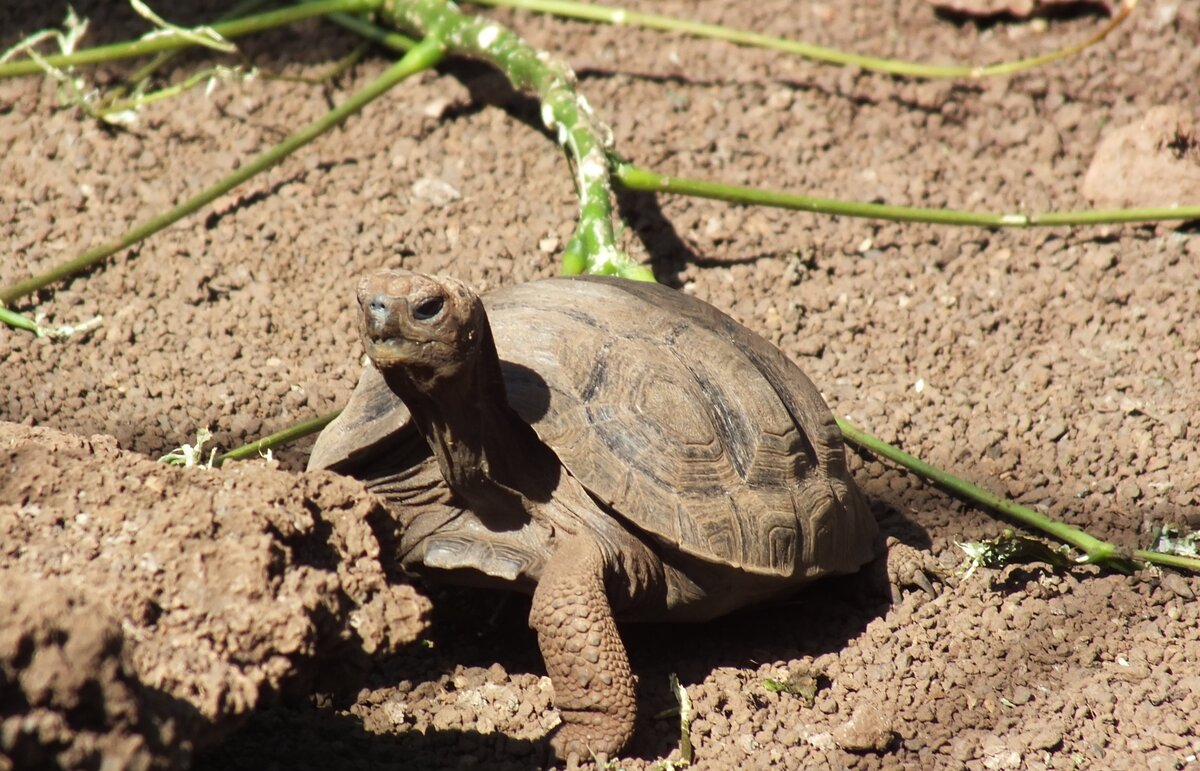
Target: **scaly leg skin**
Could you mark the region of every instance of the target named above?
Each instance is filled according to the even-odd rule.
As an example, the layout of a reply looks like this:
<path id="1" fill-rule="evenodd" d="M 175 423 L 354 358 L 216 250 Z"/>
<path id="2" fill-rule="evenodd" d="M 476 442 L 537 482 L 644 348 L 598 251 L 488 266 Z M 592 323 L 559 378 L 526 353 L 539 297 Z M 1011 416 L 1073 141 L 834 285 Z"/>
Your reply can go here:
<path id="1" fill-rule="evenodd" d="M 625 747 L 633 732 L 636 710 L 634 682 L 624 647 L 618 633 L 604 585 L 606 564 L 598 543 L 578 536 L 561 545 L 549 559 L 533 596 L 530 625 L 538 635 L 539 644 L 553 687 L 555 706 L 559 709 L 563 721 L 550 740 L 556 755 L 570 764 L 615 754 Z"/>
<path id="2" fill-rule="evenodd" d="M 893 604 L 901 602 L 902 588 L 913 587 L 921 589 L 931 598 L 937 597 L 939 593 L 938 588 L 930 579 L 930 575 L 939 576 L 938 565 L 928 553 L 913 548 L 891 536 L 886 539 L 886 571 Z"/>

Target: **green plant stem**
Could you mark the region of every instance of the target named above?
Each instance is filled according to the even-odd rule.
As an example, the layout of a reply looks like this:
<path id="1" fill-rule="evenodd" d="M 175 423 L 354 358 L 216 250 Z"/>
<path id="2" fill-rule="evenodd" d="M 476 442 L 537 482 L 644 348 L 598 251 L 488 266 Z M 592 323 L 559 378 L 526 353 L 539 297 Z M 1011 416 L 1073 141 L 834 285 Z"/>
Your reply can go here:
<path id="1" fill-rule="evenodd" d="M 586 99 L 577 91 L 574 73 L 564 64 L 524 43 L 517 35 L 488 18 L 466 15 L 445 0 L 387 0 L 377 14 L 395 27 L 424 36 L 431 29 L 442 29 L 448 47 L 455 52 L 486 60 L 502 71 L 516 89 L 532 92 L 541 103 L 541 118 L 548 129 L 553 131 L 573 162 L 580 207 L 578 224 L 563 254 L 563 271 L 621 275 L 630 278 L 654 280 L 649 269 L 636 263 L 617 246 L 613 224 L 613 205 L 609 153 L 612 148 L 612 131 L 595 117 Z"/>
<path id="2" fill-rule="evenodd" d="M 191 73 L 184 81 L 150 93 L 137 94 L 127 99 L 115 95 L 103 103 L 92 106 L 88 111 L 93 117 L 112 122 L 116 116 L 128 110 L 136 110 L 159 101 L 173 98 L 195 87 L 201 83 L 220 76 L 222 68 L 211 68 Z"/>
<path id="3" fill-rule="evenodd" d="M 1107 37 L 1132 11 L 1139 0 L 1126 0 L 1103 28 L 1083 42 L 1055 51 L 1029 58 L 983 66 L 957 65 L 934 65 L 861 55 L 821 46 L 728 27 L 593 3 L 568 0 L 470 0 L 475 4 L 522 9 L 565 17 L 618 25 L 630 25 L 666 31 L 672 31 L 754 47 L 784 52 L 819 61 L 895 75 L 923 78 L 978 78 L 1010 74 L 1034 68 L 1075 55 Z"/>
<path id="4" fill-rule="evenodd" d="M 182 49 L 175 49 L 160 52 L 149 62 L 140 67 L 126 79 L 124 83 L 116 87 L 105 96 L 110 108 L 130 92 L 130 86 L 136 86 L 149 78 L 157 71 L 179 55 Z M 221 16 L 218 21 L 227 21 L 237 19 L 254 10 L 259 6 L 263 4 L 264 0 L 243 0 Z"/>
<path id="5" fill-rule="evenodd" d="M 1136 560 L 1200 573 L 1200 559 L 1145 550 L 1130 551 L 1096 538 L 1077 528 L 1051 519 L 1042 513 L 1003 498 L 967 481 L 936 468 L 905 452 L 859 429 L 847 420 L 838 417 L 838 424 L 846 439 L 855 445 L 894 462 L 913 473 L 989 510 L 999 513 L 1033 529 L 1039 530 L 1083 552 L 1088 562 L 1119 570 Z"/>
<path id="6" fill-rule="evenodd" d="M 374 81 L 347 99 L 344 103 L 281 142 L 217 183 L 168 211 L 138 225 L 115 240 L 98 246 L 43 274 L 29 278 L 0 291 L 0 303 L 9 304 L 15 299 L 82 271 L 100 262 L 119 250 L 129 247 L 201 208 L 245 181 L 277 164 L 293 152 L 339 124 L 402 80 L 418 72 L 434 67 L 446 52 L 439 40 L 431 36 L 422 41 Z"/>
<path id="7" fill-rule="evenodd" d="M 1150 550 L 1135 550 L 1132 555 L 1134 559 L 1154 564 L 1192 572 L 1200 572 L 1200 558 L 1171 554 Z"/>
<path id="8" fill-rule="evenodd" d="M 0 63 L 0 78 L 41 73 L 44 65 L 57 68 L 89 65 L 148 55 L 193 46 L 194 42 L 180 35 L 160 34 L 151 37 L 80 50 L 69 54 L 42 56 L 44 64 L 28 59 Z M 363 13 L 375 10 L 383 0 L 316 0 L 240 19 L 214 24 L 211 29 L 224 38 L 233 38 L 289 24 L 306 19 L 335 12 L 352 13 Z"/>
<path id="9" fill-rule="evenodd" d="M 10 310 L 0 305 L 0 322 L 14 328 L 23 329 L 39 335 L 43 334 L 43 331 L 37 323 L 31 319 L 25 316 Z"/>
<path id="10" fill-rule="evenodd" d="M 618 160 L 615 164 L 615 173 L 618 183 L 630 190 L 679 194 L 743 204 L 772 206 L 778 208 L 874 219 L 969 226 L 1025 228 L 1029 227 L 1090 225 L 1200 219 L 1200 205 L 1154 208 L 1035 213 L 1031 214 L 1014 213 L 1002 214 L 843 201 L 665 175 Z"/>
<path id="11" fill-rule="evenodd" d="M 214 461 L 214 466 L 218 466 L 228 460 L 239 460 L 256 457 L 267 450 L 292 442 L 321 430 L 339 415 L 341 411 L 337 410 L 294 425 L 250 443 L 229 451 L 218 456 Z"/>
<path id="12" fill-rule="evenodd" d="M 417 41 L 407 36 L 383 29 L 361 17 L 347 14 L 336 13 L 329 15 L 328 20 L 333 22 L 369 41 L 401 53 L 408 51 Z"/>

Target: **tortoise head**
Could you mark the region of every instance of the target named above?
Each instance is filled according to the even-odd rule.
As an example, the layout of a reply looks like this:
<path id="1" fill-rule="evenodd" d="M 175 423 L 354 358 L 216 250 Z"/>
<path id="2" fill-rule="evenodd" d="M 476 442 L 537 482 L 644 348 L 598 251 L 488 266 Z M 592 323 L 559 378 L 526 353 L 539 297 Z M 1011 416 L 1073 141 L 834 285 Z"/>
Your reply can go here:
<path id="1" fill-rule="evenodd" d="M 478 296 L 461 282 L 450 278 L 429 276 L 404 270 L 385 270 L 366 277 L 360 282 L 357 295 L 360 308 L 360 331 L 366 353 L 378 369 L 387 376 L 401 374 L 414 383 L 433 383 L 454 376 L 476 363 L 481 348 L 480 342 L 487 336 L 487 323 L 483 306 Z"/>

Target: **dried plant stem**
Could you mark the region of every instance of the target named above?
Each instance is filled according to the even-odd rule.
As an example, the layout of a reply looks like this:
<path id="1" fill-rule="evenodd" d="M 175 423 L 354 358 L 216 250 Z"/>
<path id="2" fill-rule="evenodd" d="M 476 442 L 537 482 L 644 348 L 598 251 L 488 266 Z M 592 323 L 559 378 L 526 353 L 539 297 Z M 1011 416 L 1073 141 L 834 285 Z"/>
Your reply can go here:
<path id="1" fill-rule="evenodd" d="M 178 48 L 159 53 L 149 62 L 140 67 L 126 79 L 124 84 L 116 86 L 110 93 L 105 95 L 111 104 L 120 100 L 130 92 L 131 88 L 147 80 L 181 53 L 184 49 Z M 220 17 L 219 21 L 227 21 L 237 19 L 250 13 L 263 4 L 264 0 L 243 0 Z"/>

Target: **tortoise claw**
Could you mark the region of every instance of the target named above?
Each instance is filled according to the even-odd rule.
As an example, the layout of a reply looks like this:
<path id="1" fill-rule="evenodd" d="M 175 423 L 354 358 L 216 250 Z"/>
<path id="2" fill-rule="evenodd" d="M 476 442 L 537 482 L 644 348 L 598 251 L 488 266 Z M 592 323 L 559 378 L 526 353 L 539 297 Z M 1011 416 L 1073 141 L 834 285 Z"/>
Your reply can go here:
<path id="1" fill-rule="evenodd" d="M 902 598 L 902 589 L 914 587 L 924 592 L 930 599 L 935 598 L 940 594 L 940 576 L 936 563 L 929 553 L 911 547 L 894 537 L 889 536 L 886 540 L 887 551 L 886 560 L 887 577 L 893 603 L 899 603 Z"/>
<path id="2" fill-rule="evenodd" d="M 609 759 L 606 753 L 592 754 L 582 757 L 577 753 L 570 753 L 566 758 L 565 762 L 567 771 L 606 771 L 609 765 Z"/>

